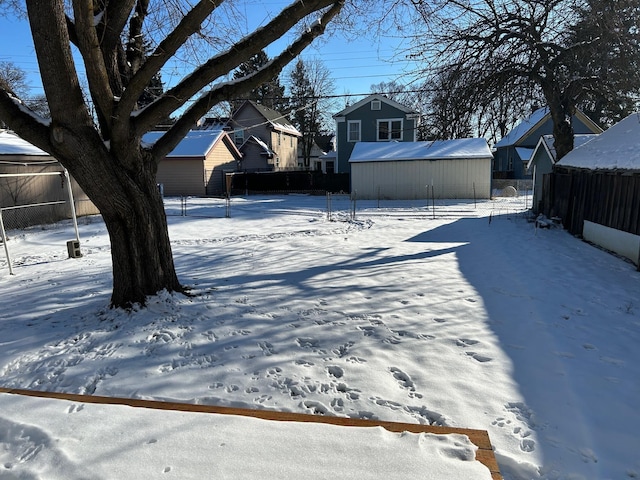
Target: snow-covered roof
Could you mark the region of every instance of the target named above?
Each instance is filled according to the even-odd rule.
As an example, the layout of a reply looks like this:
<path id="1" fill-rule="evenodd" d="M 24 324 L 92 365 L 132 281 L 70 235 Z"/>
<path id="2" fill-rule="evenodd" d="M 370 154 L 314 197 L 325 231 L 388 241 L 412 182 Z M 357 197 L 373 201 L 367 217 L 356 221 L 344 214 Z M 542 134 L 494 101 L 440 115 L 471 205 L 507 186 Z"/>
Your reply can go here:
<path id="1" fill-rule="evenodd" d="M 202 157 L 206 155 L 225 132 L 220 129 L 216 130 L 193 130 L 189 131 L 182 141 L 178 144 L 174 150 L 167 155 L 167 158 L 174 157 Z M 144 135 L 142 141 L 152 145 L 166 132 L 162 131 L 153 131 Z"/>
<path id="2" fill-rule="evenodd" d="M 552 163 L 556 163 L 556 152 L 554 144 L 554 136 L 550 134 L 548 135 L 543 135 L 540 139 L 526 167 L 530 169 L 534 160 L 536 157 L 535 153 L 539 149 L 544 148 L 552 162 Z M 595 138 L 598 134 L 578 134 L 574 136 L 574 149 L 582 145 Z"/>
<path id="3" fill-rule="evenodd" d="M 241 151 L 244 150 L 245 145 L 249 143 L 253 143 L 259 146 L 263 150 L 263 154 L 268 155 L 266 156 L 272 157 L 276 154 L 269 148 L 267 144 L 258 137 L 253 135 L 247 138 L 240 148 Z"/>
<path id="4" fill-rule="evenodd" d="M 0 130 L 0 155 L 25 155 L 44 156 L 48 156 L 49 154 L 19 137 L 15 133 L 5 130 Z"/>
<path id="5" fill-rule="evenodd" d="M 596 137 L 571 151 L 556 164 L 560 166 L 580 168 L 595 170 L 640 170 L 640 147 L 638 143 L 640 136 L 640 112 L 630 115 Z"/>
<path id="6" fill-rule="evenodd" d="M 468 159 L 492 158 L 492 154 L 485 139 L 481 138 L 460 139 L 436 141 L 406 142 L 360 142 L 356 143 L 350 158 L 349 162 L 397 161 L 410 160 Z"/>
<path id="7" fill-rule="evenodd" d="M 544 120 L 549 113 L 548 107 L 544 107 L 533 112 L 531 116 L 517 124 L 511 131 L 498 142 L 495 145 L 496 148 L 514 145 L 538 124 Z"/>

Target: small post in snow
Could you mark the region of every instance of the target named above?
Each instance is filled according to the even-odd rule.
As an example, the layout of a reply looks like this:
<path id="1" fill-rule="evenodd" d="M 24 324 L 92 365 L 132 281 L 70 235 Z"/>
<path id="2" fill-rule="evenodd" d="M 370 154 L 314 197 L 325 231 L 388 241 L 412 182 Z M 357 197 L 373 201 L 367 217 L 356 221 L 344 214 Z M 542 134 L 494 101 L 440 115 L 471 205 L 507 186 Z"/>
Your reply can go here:
<path id="1" fill-rule="evenodd" d="M 473 182 L 473 191 L 474 205 L 474 209 L 478 208 L 477 207 L 476 194 L 475 182 Z"/>
<path id="2" fill-rule="evenodd" d="M 0 231 L 1 239 L 3 244 L 8 265 L 10 275 L 14 275 L 12 266 L 12 262 L 8 248 L 7 244 L 7 240 L 6 231 L 4 225 L 2 213 L 2 209 L 0 207 Z"/>
<path id="3" fill-rule="evenodd" d="M 352 192 L 351 199 L 351 220 L 355 220 L 356 212 L 356 211 L 357 189 Z"/>
<path id="4" fill-rule="evenodd" d="M 431 190 L 432 196 L 432 203 L 433 211 L 432 213 L 434 221 L 435 219 L 435 193 L 433 179 L 432 180 Z"/>

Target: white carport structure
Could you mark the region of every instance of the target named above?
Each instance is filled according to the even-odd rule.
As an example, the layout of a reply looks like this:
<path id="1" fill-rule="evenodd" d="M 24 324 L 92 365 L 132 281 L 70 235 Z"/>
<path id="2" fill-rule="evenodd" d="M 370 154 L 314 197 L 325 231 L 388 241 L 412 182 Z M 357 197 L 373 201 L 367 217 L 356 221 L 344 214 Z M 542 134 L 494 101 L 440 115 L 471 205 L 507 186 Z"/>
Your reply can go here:
<path id="1" fill-rule="evenodd" d="M 360 142 L 356 144 L 350 158 L 351 172 L 351 188 L 359 199 L 406 199 L 443 198 L 457 199 L 490 198 L 491 188 L 491 172 L 493 156 L 485 139 L 478 138 L 414 142 Z"/>

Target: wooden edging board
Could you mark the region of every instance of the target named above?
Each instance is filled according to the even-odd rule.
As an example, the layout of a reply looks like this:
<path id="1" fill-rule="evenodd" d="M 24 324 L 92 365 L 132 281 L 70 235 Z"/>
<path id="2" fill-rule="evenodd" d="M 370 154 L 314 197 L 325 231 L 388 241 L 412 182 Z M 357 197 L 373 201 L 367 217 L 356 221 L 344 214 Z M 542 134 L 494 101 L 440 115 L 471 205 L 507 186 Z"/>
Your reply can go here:
<path id="1" fill-rule="evenodd" d="M 462 434 L 467 436 L 473 444 L 477 446 L 476 459 L 483 464 L 490 470 L 493 480 L 503 480 L 493 450 L 487 431 L 452 427 L 438 426 L 341 417 L 325 416 L 297 413 L 205 405 L 114 397 L 75 394 L 6 388 L 0 387 L 0 393 L 70 401 L 81 403 L 116 405 L 122 405 L 140 408 L 198 413 L 210 413 L 250 417 L 273 421 L 306 422 L 327 424 L 341 426 L 370 427 L 382 427 L 391 432 L 431 433 L 436 434 Z"/>

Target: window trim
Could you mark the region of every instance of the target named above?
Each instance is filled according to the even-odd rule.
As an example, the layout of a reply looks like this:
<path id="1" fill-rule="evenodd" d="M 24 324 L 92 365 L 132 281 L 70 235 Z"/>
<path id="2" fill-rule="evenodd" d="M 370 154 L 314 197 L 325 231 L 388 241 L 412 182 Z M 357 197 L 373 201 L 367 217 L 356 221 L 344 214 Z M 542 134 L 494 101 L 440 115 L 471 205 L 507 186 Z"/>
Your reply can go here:
<path id="1" fill-rule="evenodd" d="M 362 137 L 361 126 L 361 120 L 348 120 L 347 123 L 347 142 L 350 143 L 355 143 L 360 142 Z M 351 134 L 351 125 L 357 125 L 357 139 L 352 139 Z"/>
<path id="2" fill-rule="evenodd" d="M 376 141 L 380 142 L 399 141 L 403 141 L 404 120 L 401 118 L 389 118 L 387 119 L 378 119 L 376 123 Z M 380 127 L 382 123 L 387 125 L 388 138 L 380 138 Z M 392 127 L 394 121 L 400 123 L 399 133 L 399 137 L 393 139 L 393 133 L 394 131 Z"/>
<path id="3" fill-rule="evenodd" d="M 381 101 L 379 100 L 372 100 L 371 103 L 371 110 L 374 111 L 380 111 L 381 109 Z"/>

